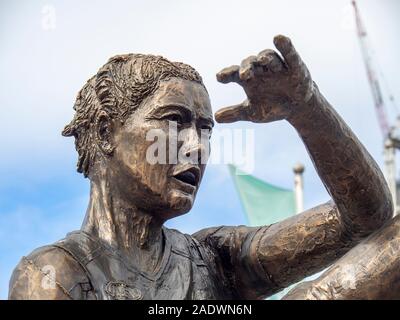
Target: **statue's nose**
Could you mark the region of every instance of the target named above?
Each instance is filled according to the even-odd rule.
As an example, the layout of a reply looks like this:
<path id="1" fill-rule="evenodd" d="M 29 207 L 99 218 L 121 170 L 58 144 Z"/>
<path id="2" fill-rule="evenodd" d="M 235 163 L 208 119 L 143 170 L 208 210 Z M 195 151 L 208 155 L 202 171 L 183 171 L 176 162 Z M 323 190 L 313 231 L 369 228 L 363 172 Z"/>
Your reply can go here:
<path id="1" fill-rule="evenodd" d="M 195 127 L 193 128 L 187 129 L 183 143 L 182 148 L 182 155 L 193 164 L 201 164 L 206 162 L 208 157 L 208 153 L 207 146 L 201 138 L 201 135 Z M 206 142 L 208 143 L 208 139 Z"/>

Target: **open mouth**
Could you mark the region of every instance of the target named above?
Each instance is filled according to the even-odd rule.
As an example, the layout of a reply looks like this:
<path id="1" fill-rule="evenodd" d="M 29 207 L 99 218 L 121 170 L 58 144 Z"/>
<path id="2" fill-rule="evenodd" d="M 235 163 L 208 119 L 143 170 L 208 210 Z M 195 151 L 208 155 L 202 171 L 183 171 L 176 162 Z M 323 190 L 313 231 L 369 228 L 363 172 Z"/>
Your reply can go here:
<path id="1" fill-rule="evenodd" d="M 200 179 L 200 174 L 198 169 L 194 167 L 193 167 L 183 171 L 182 171 L 174 175 L 173 177 L 178 180 L 186 184 L 188 184 L 194 187 L 197 187 L 198 184 Z"/>

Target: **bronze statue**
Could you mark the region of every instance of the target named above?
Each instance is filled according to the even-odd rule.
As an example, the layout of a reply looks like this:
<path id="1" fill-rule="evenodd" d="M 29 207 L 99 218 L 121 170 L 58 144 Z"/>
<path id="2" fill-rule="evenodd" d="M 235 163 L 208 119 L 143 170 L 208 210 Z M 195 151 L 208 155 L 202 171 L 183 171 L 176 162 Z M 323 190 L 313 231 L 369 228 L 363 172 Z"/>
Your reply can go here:
<path id="1" fill-rule="evenodd" d="M 253 299 L 264 298 L 298 281 L 327 267 L 387 222 L 392 217 L 393 205 L 387 185 L 376 163 L 354 134 L 320 93 L 309 72 L 287 37 L 276 36 L 274 42 L 281 55 L 272 50 L 265 50 L 244 60 L 241 65 L 226 68 L 216 76 L 221 83 L 236 82 L 246 91 L 247 101 L 218 111 L 215 116 L 218 123 L 242 120 L 264 123 L 286 119 L 298 132 L 305 144 L 320 176 L 333 200 L 274 225 L 260 227 L 226 226 L 204 229 L 190 236 L 162 226 L 165 221 L 187 212 L 191 209 L 205 169 L 203 157 L 208 146 L 200 136 L 205 130 L 210 135 L 213 122 L 209 96 L 198 73 L 187 65 L 170 61 L 158 56 L 133 54 L 114 56 L 89 80 L 78 94 L 74 108 L 76 112 L 73 121 L 63 130 L 63 136 L 74 136 L 78 155 L 78 171 L 90 179 L 91 186 L 89 206 L 81 230 L 69 234 L 63 240 L 36 250 L 20 261 L 10 281 L 9 299 Z M 186 130 L 179 147 L 188 158 L 194 153 L 198 161 L 150 164 L 145 157 L 151 142 L 146 140 L 146 133 L 153 128 L 167 133 L 170 122 L 175 123 L 178 131 Z M 287 298 L 309 298 L 309 290 L 304 285 L 291 292 Z"/>
<path id="2" fill-rule="evenodd" d="M 286 295 L 284 299 L 330 300 L 367 299 L 371 300 L 380 299 L 400 299 L 400 215 L 397 215 L 379 230 L 363 241 L 337 261 L 331 267 L 315 280 L 299 284 Z"/>

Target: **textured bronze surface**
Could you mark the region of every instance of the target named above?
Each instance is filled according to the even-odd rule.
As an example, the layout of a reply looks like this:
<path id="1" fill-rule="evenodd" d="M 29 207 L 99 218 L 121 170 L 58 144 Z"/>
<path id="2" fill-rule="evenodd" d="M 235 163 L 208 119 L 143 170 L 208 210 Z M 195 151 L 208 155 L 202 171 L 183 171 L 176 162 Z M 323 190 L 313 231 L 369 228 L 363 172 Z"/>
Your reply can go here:
<path id="1" fill-rule="evenodd" d="M 288 293 L 284 299 L 330 300 L 365 299 L 400 299 L 400 216 L 396 216 L 378 231 L 359 244 L 336 262 L 316 280 L 305 282 L 297 286 Z"/>
<path id="2" fill-rule="evenodd" d="M 79 157 L 77 170 L 90 179 L 91 186 L 89 206 L 81 230 L 68 234 L 66 238 L 54 244 L 40 248 L 23 258 L 14 271 L 10 284 L 9 299 L 253 299 L 266 297 L 293 283 L 334 263 L 320 278 L 294 289 L 286 298 L 373 298 L 390 296 L 384 289 L 394 282 L 395 295 L 399 295 L 396 258 L 399 242 L 398 220 L 392 221 L 372 237 L 362 240 L 386 224 L 392 215 L 393 206 L 387 185 L 376 163 L 350 129 L 324 98 L 313 81 L 308 70 L 287 37 L 276 36 L 274 42 L 281 55 L 272 50 L 265 50 L 244 60 L 241 65 L 225 68 L 216 77 L 222 83 L 237 82 L 245 91 L 248 99 L 241 104 L 218 111 L 215 116 L 218 122 L 250 121 L 264 123 L 286 119 L 299 133 L 332 200 L 277 224 L 256 228 L 243 226 L 207 228 L 189 236 L 162 226 L 166 220 L 188 212 L 192 206 L 205 169 L 205 161 L 200 161 L 209 146 L 201 137 L 201 128 L 210 133 L 213 122 L 209 97 L 200 77 L 194 69 L 182 63 L 173 63 L 161 57 L 148 55 L 123 55 L 112 58 L 86 84 L 79 93 L 75 105 L 75 117 L 62 133 L 66 136 L 74 136 Z M 199 154 L 198 162 L 150 164 L 145 155 L 152 142 L 146 141 L 146 133 L 155 128 L 166 133 L 169 140 L 168 125 L 175 121 L 179 132 L 185 132 L 179 147 L 185 155 Z M 354 276 L 349 284 L 349 273 Z"/>

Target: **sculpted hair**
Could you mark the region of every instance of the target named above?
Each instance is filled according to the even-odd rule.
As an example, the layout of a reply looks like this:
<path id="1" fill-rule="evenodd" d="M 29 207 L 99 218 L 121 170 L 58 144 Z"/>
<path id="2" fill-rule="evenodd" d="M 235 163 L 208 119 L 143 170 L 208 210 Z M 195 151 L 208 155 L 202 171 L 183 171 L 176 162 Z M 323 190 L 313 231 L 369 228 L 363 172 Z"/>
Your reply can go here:
<path id="1" fill-rule="evenodd" d="M 201 77 L 195 69 L 183 63 L 170 61 L 160 56 L 137 54 L 127 54 L 113 57 L 91 78 L 87 82 L 79 92 L 74 105 L 75 114 L 73 120 L 63 129 L 62 136 L 75 136 L 75 146 L 78 153 L 77 171 L 87 177 L 90 169 L 95 161 L 99 151 L 96 131 L 98 123 L 99 115 L 106 113 L 110 119 L 116 119 L 122 122 L 137 108 L 144 99 L 155 92 L 161 81 L 176 77 L 196 82 L 204 86 Z"/>

